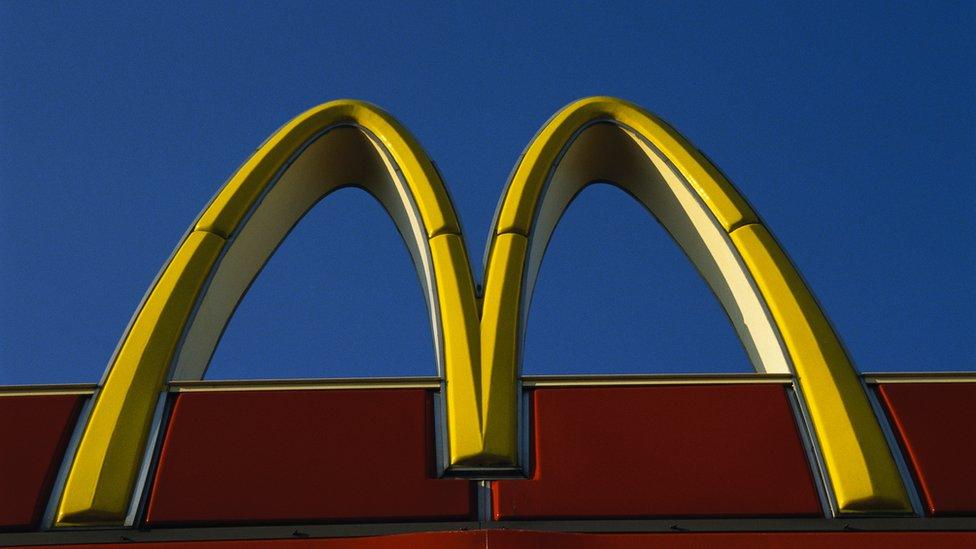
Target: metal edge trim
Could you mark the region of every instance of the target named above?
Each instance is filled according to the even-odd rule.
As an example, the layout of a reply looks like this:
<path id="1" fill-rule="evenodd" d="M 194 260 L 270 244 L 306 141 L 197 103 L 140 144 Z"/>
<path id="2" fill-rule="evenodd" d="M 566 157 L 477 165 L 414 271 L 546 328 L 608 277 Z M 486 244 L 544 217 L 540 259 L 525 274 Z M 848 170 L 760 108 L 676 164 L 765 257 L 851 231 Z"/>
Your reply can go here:
<path id="1" fill-rule="evenodd" d="M 0 397 L 32 396 L 45 395 L 92 395 L 99 386 L 95 384 L 40 384 L 36 385 L 0 385 Z"/>
<path id="2" fill-rule="evenodd" d="M 156 469 L 158 465 L 164 437 L 171 415 L 171 400 L 167 391 L 161 391 L 159 394 L 143 458 L 139 468 L 129 507 L 123 525 L 130 527 L 140 523 L 144 515 Z"/>
<path id="3" fill-rule="evenodd" d="M 87 426 L 94 404 L 94 398 L 90 395 L 82 405 L 74 425 L 71 436 L 62 456 L 57 475 L 51 487 L 41 521 L 40 528 L 46 530 L 54 527 L 58 507 L 64 491 L 65 484 L 83 434 Z"/>
<path id="4" fill-rule="evenodd" d="M 509 520 L 490 523 L 488 529 L 530 530 L 587 533 L 609 532 L 634 533 L 687 532 L 784 532 L 877 531 L 965 531 L 976 532 L 976 517 L 906 517 L 860 518 L 748 517 L 729 518 L 686 518 L 577 520 Z"/>
<path id="5" fill-rule="evenodd" d="M 793 385 L 786 387 L 786 395 L 794 420 L 798 436 L 804 449 L 812 482 L 815 487 L 824 517 L 831 518 L 833 513 L 828 479 L 824 473 L 825 469 L 820 460 L 810 431 L 799 399 L 797 387 Z"/>
<path id="6" fill-rule="evenodd" d="M 648 375 L 588 375 L 566 376 L 558 375 L 522 376 L 523 387 L 562 387 L 585 386 L 643 386 L 647 385 L 752 384 L 763 383 L 788 385 L 793 382 L 792 374 L 681 374 L 677 375 L 669 374 L 652 374 Z"/>
<path id="7" fill-rule="evenodd" d="M 890 451 L 900 474 L 902 482 L 907 493 L 915 515 L 921 517 L 927 516 L 926 508 L 918 488 L 919 484 L 912 467 L 909 466 L 905 456 L 905 451 L 891 424 L 886 408 L 882 404 L 876 391 L 870 387 L 865 386 L 865 391 L 870 404 L 884 435 Z"/>
<path id="8" fill-rule="evenodd" d="M 877 373 L 863 374 L 862 377 L 865 383 L 874 385 L 884 383 L 976 383 L 976 372 L 904 372 L 902 373 Z"/>
<path id="9" fill-rule="evenodd" d="M 599 520 L 515 520 L 490 522 L 482 526 L 477 521 L 355 524 L 303 524 L 281 525 L 159 528 L 142 530 L 124 529 L 100 529 L 44 532 L 0 533 L 0 546 L 27 545 L 50 545 L 74 543 L 110 543 L 129 542 L 288 539 L 378 536 L 407 533 L 477 530 L 529 530 L 555 532 L 595 533 L 730 532 L 795 532 L 894 531 L 963 531 L 976 532 L 976 517 L 911 518 L 857 518 L 839 519 L 778 517 L 738 518 L 613 519 Z"/>
<path id="10" fill-rule="evenodd" d="M 818 492 L 822 488 L 827 504 L 824 508 L 825 519 L 832 519 L 840 515 L 836 497 L 834 492 L 830 474 L 825 462 L 822 449 L 811 419 L 809 415 L 809 409 L 806 404 L 802 388 L 798 382 L 794 381 L 790 386 L 792 391 L 790 396 L 796 401 L 798 414 L 797 418 L 805 443 L 809 444 L 809 448 L 812 453 L 811 468 L 814 469 L 816 481 L 818 485 Z"/>
<path id="11" fill-rule="evenodd" d="M 418 377 L 416 378 L 343 378 L 329 379 L 233 380 L 173 381 L 169 383 L 169 392 L 208 392 L 274 390 L 317 390 L 340 389 L 364 389 L 417 388 L 437 390 L 441 389 L 441 380 L 433 377 Z"/>

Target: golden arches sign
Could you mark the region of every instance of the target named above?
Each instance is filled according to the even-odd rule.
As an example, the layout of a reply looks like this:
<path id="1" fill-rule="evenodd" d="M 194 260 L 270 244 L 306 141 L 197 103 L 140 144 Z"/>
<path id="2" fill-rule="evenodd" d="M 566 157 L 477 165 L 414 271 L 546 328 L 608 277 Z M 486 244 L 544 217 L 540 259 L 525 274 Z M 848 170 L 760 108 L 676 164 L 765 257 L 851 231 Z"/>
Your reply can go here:
<path id="1" fill-rule="evenodd" d="M 911 507 L 898 471 L 858 377 L 830 325 L 787 257 L 740 194 L 702 154 L 667 124 L 638 107 L 616 98 L 597 97 L 577 101 L 556 114 L 532 141 L 517 165 L 499 206 L 488 247 L 483 295 L 477 296 L 457 216 L 437 170 L 411 135 L 386 113 L 367 103 L 346 100 L 327 103 L 297 116 L 267 140 L 217 194 L 189 230 L 138 309 L 109 366 L 67 476 L 56 519 L 58 525 L 121 524 L 129 506 L 159 395 L 170 379 L 200 379 L 237 303 L 272 252 L 308 209 L 332 191 L 345 186 L 359 186 L 375 196 L 393 218 L 411 253 L 427 300 L 446 408 L 448 465 L 454 470 L 510 470 L 518 465 L 518 370 L 524 318 L 546 243 L 565 208 L 582 188 L 593 181 L 611 182 L 628 192 L 659 219 L 695 264 L 727 312 L 757 371 L 793 374 L 814 431 L 839 513 L 907 512 Z"/>

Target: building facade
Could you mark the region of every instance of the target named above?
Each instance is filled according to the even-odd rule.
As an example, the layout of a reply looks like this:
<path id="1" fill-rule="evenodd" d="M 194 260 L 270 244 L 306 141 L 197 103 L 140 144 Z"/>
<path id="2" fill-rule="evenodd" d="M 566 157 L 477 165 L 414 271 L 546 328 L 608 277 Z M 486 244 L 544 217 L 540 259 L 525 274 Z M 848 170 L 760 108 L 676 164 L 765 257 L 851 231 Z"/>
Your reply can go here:
<path id="1" fill-rule="evenodd" d="M 668 544 L 898 546 L 976 545 L 976 436 L 971 403 L 976 401 L 976 377 L 966 374 L 859 376 L 811 292 L 757 213 L 710 161 L 664 121 L 623 100 L 597 96 L 572 103 L 549 120 L 521 155 L 499 204 L 486 256 L 483 289 L 476 287 L 458 218 L 437 168 L 407 131 L 383 110 L 359 101 L 328 102 L 289 121 L 256 151 L 195 219 L 138 307 L 99 385 L 0 388 L 3 499 L 0 503 L 0 545 L 145 542 L 300 544 L 319 546 L 643 546 L 657 539 Z M 428 306 L 439 376 L 424 378 L 211 382 L 202 378 L 232 312 L 269 257 L 303 215 L 329 192 L 359 186 L 378 199 L 394 221 L 413 259 Z M 567 206 L 584 187 L 596 181 L 613 183 L 639 201 L 670 233 L 720 301 L 756 370 L 750 375 L 526 376 L 519 371 L 523 330 L 535 280 L 550 236 Z"/>

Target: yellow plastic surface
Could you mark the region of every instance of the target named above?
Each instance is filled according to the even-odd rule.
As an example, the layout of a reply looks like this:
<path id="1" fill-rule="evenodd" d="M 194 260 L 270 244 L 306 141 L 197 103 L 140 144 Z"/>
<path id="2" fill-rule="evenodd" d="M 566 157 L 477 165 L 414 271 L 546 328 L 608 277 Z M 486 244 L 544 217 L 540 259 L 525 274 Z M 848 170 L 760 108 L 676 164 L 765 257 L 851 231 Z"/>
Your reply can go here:
<path id="1" fill-rule="evenodd" d="M 653 144 L 671 161 L 693 187 L 728 232 L 744 224 L 758 222 L 755 213 L 727 179 L 692 145 L 663 121 L 631 103 L 611 97 L 592 97 L 572 103 L 555 115 L 534 139 L 515 172 L 502 205 L 495 229 L 495 234 L 516 233 L 528 236 L 536 208 L 550 170 L 563 148 L 580 128 L 597 121 L 612 121 L 628 126 Z"/>
<path id="2" fill-rule="evenodd" d="M 484 450 L 482 438 L 481 381 L 479 376 L 480 342 L 477 305 L 465 247 L 459 235 L 440 235 L 429 240 L 436 279 L 442 327 L 446 388 L 446 398 L 450 456 L 451 463 L 469 465 L 479 462 Z"/>
<path id="3" fill-rule="evenodd" d="M 172 356 L 197 296 L 224 244 L 224 239 L 209 233 L 196 231 L 189 234 L 156 284 L 131 328 L 97 399 L 68 476 L 56 519 L 58 526 L 81 524 L 116 524 L 122 522 L 127 512 L 134 482 L 141 460 L 156 401 Z"/>
<path id="4" fill-rule="evenodd" d="M 521 330 L 519 304 L 522 290 L 523 270 L 527 248 L 527 238 L 518 234 L 503 234 L 495 238 L 487 269 L 481 322 L 482 358 L 481 365 L 482 393 L 484 420 L 483 435 L 485 451 L 489 459 L 511 465 L 517 463 L 517 442 L 518 420 L 517 413 L 518 347 Z"/>
<path id="5" fill-rule="evenodd" d="M 443 233 L 460 234 L 459 224 L 449 197 L 443 186 L 431 184 L 440 180 L 435 168 L 421 147 L 405 128 L 384 111 L 366 102 L 351 100 L 337 100 L 315 107 L 291 120 L 268 139 L 232 177 L 200 217 L 195 228 L 227 237 L 235 231 L 242 220 L 275 175 L 308 140 L 329 127 L 344 124 L 356 125 L 368 130 L 385 146 L 402 172 L 418 207 L 429 237 Z"/>
<path id="6" fill-rule="evenodd" d="M 797 380 L 803 394 L 829 476 L 839 511 L 843 513 L 886 512 L 911 512 L 911 506 L 890 451 L 855 371 L 825 316 L 789 260 L 769 232 L 760 224 L 751 224 L 733 231 L 731 236 L 765 297 L 792 357 Z"/>

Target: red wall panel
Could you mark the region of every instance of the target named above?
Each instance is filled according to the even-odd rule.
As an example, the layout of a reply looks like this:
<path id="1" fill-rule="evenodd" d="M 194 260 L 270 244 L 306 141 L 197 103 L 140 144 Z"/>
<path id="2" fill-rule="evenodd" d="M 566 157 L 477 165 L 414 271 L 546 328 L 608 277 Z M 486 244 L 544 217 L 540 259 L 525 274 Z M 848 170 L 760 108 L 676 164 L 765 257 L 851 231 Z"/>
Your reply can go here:
<path id="1" fill-rule="evenodd" d="M 786 548 L 795 549 L 818 548 L 843 549 L 901 549 L 971 547 L 976 540 L 976 534 L 969 532 L 791 532 L 694 533 L 594 534 L 515 531 L 488 531 L 485 546 L 489 548 L 516 549 L 554 548 L 563 549 L 642 549 L 647 548 L 692 549 L 716 548 L 729 549 Z"/>
<path id="2" fill-rule="evenodd" d="M 235 548 L 254 549 L 269 547 L 288 549 L 400 549 L 413 548 L 436 549 L 486 549 L 486 533 L 482 531 L 457 531 L 455 532 L 432 532 L 344 538 L 290 539 L 201 541 L 153 542 L 135 544 L 129 543 L 118 543 L 91 545 L 60 545 L 61 549 L 90 549 L 94 547 L 157 549 L 183 549 L 194 548 L 231 549 Z"/>
<path id="3" fill-rule="evenodd" d="M 434 479 L 432 402 L 428 391 L 417 389 L 378 390 L 265 391 L 184 393 L 177 396 L 163 446 L 146 514 L 150 524 L 402 520 L 439 520 L 468 519 L 474 512 L 471 481 Z"/>
<path id="4" fill-rule="evenodd" d="M 499 481 L 494 484 L 494 514 L 497 519 L 536 518 L 619 518 L 665 516 L 777 516 L 818 515 L 822 513 L 804 450 L 783 386 L 759 385 L 611 387 L 605 388 L 550 388 L 534 390 L 533 422 L 534 470 L 530 480 Z"/>
<path id="5" fill-rule="evenodd" d="M 25 395 L 21 396 L 0 397 L 0 529 L 28 529 L 37 524 L 41 516 L 82 402 L 87 397 L 79 395 Z"/>
<path id="6" fill-rule="evenodd" d="M 878 392 L 889 413 L 896 432 L 914 470 L 929 515 L 976 514 L 976 383 L 895 383 L 878 385 Z"/>

